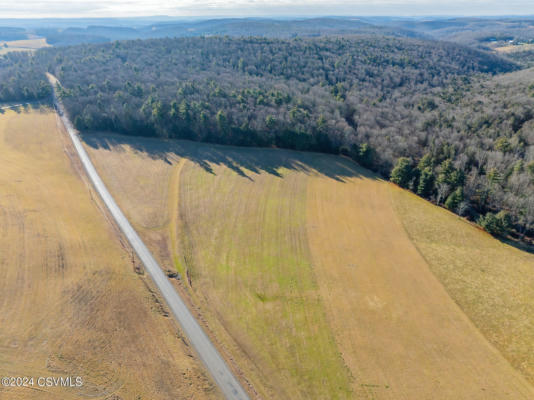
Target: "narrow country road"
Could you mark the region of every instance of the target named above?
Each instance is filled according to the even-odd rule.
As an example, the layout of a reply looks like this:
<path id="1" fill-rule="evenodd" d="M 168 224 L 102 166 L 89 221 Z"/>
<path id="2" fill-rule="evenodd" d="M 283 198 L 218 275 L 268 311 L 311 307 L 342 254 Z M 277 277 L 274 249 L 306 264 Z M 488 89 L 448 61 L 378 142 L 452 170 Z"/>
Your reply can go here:
<path id="1" fill-rule="evenodd" d="M 144 265 L 147 271 L 159 290 L 188 339 L 227 399 L 246 400 L 248 396 L 219 353 L 189 310 L 164 273 L 148 249 L 122 212 L 105 186 L 93 165 L 64 109 L 63 105 L 56 95 L 56 85 L 59 81 L 53 76 L 48 73 L 48 78 L 54 89 L 54 104 L 87 173 L 94 186 L 109 210 L 111 214 Z"/>

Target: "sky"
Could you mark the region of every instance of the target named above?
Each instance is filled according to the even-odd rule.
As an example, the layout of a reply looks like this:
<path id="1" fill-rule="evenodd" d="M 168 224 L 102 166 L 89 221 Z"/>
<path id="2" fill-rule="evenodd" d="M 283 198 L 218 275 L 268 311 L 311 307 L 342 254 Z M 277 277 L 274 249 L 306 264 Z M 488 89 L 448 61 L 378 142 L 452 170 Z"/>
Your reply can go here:
<path id="1" fill-rule="evenodd" d="M 91 17 L 127 17 L 165 15 L 172 16 L 233 16 L 237 17 L 256 16 L 302 16 L 325 15 L 395 15 L 402 16 L 443 15 L 534 15 L 534 0 L 356 0 L 203 0 L 31 0 L 0 0 L 0 18 Z"/>

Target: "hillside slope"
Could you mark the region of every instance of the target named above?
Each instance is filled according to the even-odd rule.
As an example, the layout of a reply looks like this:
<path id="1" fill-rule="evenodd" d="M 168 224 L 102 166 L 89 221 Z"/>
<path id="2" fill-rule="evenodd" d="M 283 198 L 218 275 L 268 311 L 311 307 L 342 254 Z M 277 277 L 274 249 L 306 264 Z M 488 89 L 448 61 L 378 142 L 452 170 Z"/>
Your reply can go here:
<path id="1" fill-rule="evenodd" d="M 275 147 L 346 155 L 388 178 L 398 163 L 408 163 L 403 186 L 474 221 L 502 211 L 508 214 L 509 227 L 515 237 L 529 242 L 534 234 L 534 146 L 531 126 L 534 120 L 531 80 L 521 71 L 507 75 L 517 77 L 515 85 L 501 82 L 502 73 L 516 71 L 520 67 L 504 58 L 451 43 L 367 35 L 360 36 L 293 39 L 208 37 L 116 42 L 112 44 L 43 49 L 32 56 L 11 53 L 0 58 L 0 100 L 45 98 L 51 92 L 43 80 L 45 70 L 53 71 L 63 84 L 59 92 L 76 128 L 82 131 L 111 131 L 128 135 L 183 139 L 246 146 Z"/>
<path id="2" fill-rule="evenodd" d="M 430 265 L 419 250 L 420 241 L 412 240 L 407 212 L 421 212 L 429 219 L 450 218 L 475 239 L 479 234 L 494 243 L 495 251 L 513 263 L 534 258 L 503 245 L 434 205 L 420 208 L 418 199 L 341 157 L 268 149 L 226 147 L 188 142 L 93 134 L 84 136 L 89 152 L 108 187 L 149 246 L 168 269 L 177 269 L 181 276 L 181 288 L 201 312 L 224 353 L 236 363 L 261 396 L 266 398 L 459 399 L 530 399 L 534 394 L 532 387 L 507 360 L 526 373 L 532 365 L 527 348 L 506 348 L 484 328 L 484 321 L 502 320 L 502 337 L 529 343 L 528 323 L 517 329 L 503 308 L 470 307 L 471 303 L 487 302 L 496 296 L 511 295 L 510 286 L 499 292 L 490 287 L 488 293 L 471 289 L 477 274 L 460 283 L 466 299 L 447 285 L 447 274 L 433 274 L 446 260 Z M 518 285 L 532 274 L 525 266 L 511 277 Z M 534 295 L 525 290 L 524 304 L 533 304 Z M 519 313 L 520 304 L 509 303 Z M 402 213 L 400 204 L 406 204 L 407 211 Z M 528 366 L 521 369 L 517 360 Z"/>
<path id="3" fill-rule="evenodd" d="M 534 382 L 534 331 L 531 327 L 534 323 L 534 255 L 516 249 L 498 241 L 478 228 L 463 221 L 458 217 L 444 210 L 434 211 L 435 207 L 415 196 L 396 190 L 393 194 L 395 208 L 410 238 L 435 274 L 452 297 L 480 330 L 530 382 Z"/>
<path id="4" fill-rule="evenodd" d="M 79 165 L 68 159 L 75 153 L 59 127 L 55 113 L 44 109 L 18 112 L 10 111 L 0 113 L 0 376 L 23 376 L 42 377 L 81 376 L 84 386 L 72 388 L 31 387 L 27 388 L 0 387 L 0 399 L 125 399 L 221 398 L 216 388 L 181 338 L 179 331 L 167 314 L 149 280 L 135 271 L 131 255 L 101 212 L 96 198 L 80 177 Z"/>

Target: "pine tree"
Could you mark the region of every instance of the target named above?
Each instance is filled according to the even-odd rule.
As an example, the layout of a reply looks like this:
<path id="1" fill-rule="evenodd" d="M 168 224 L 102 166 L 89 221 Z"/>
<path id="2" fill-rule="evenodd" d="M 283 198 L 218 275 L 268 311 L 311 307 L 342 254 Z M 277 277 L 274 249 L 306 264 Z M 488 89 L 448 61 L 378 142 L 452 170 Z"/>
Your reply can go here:
<path id="1" fill-rule="evenodd" d="M 393 169 L 391 173 L 391 181 L 404 188 L 408 188 L 409 185 L 412 178 L 413 169 L 412 164 L 412 160 L 406 157 L 402 157 L 398 159 L 396 166 Z"/>
<path id="2" fill-rule="evenodd" d="M 421 172 L 417 189 L 417 194 L 424 197 L 428 197 L 431 195 L 434 188 L 434 176 L 432 171 L 430 167 L 425 167 Z"/>

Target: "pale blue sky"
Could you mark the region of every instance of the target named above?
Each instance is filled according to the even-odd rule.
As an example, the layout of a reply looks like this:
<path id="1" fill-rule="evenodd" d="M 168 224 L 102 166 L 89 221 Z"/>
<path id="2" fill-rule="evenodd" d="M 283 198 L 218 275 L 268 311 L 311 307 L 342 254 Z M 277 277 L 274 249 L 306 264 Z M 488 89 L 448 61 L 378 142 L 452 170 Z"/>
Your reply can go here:
<path id="1" fill-rule="evenodd" d="M 534 0 L 473 0 L 469 1 L 453 0 L 345 0 L 221 0 L 91 0 L 0 0 L 0 18 L 85 17 L 116 17 L 161 15 L 180 16 L 233 16 L 242 17 L 246 16 L 319 15 L 398 15 L 402 16 L 423 15 L 534 15 Z"/>

